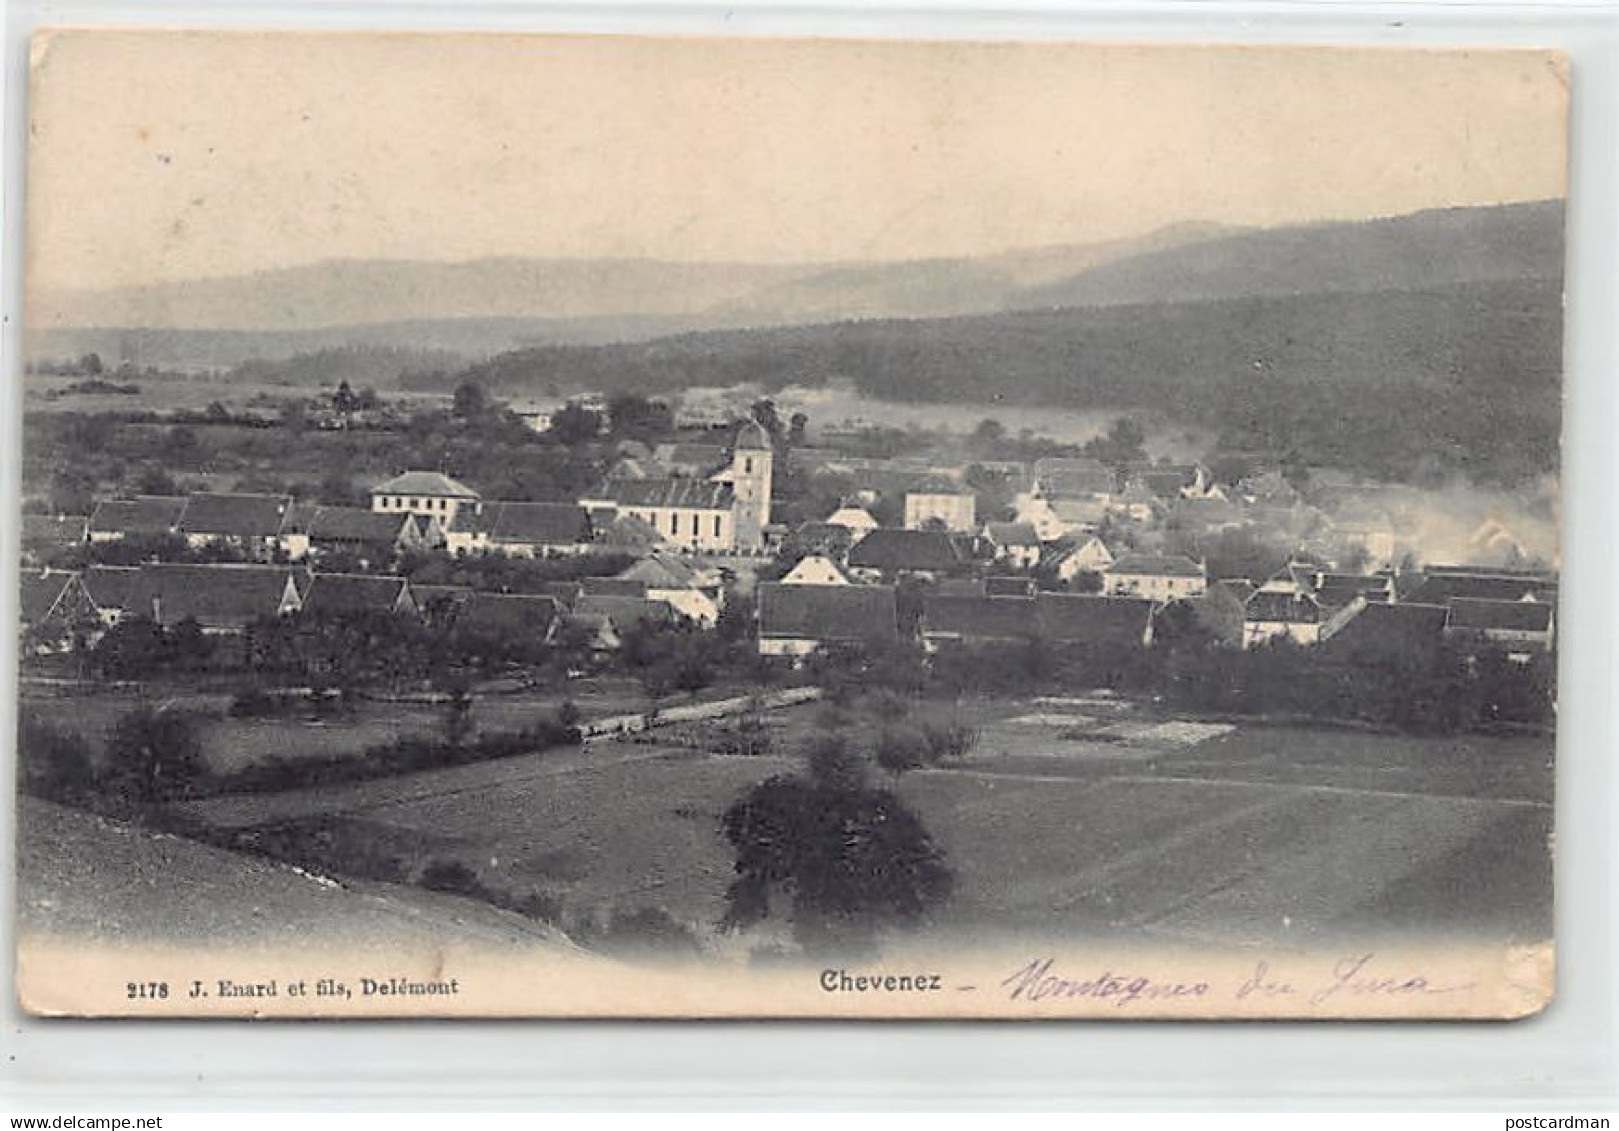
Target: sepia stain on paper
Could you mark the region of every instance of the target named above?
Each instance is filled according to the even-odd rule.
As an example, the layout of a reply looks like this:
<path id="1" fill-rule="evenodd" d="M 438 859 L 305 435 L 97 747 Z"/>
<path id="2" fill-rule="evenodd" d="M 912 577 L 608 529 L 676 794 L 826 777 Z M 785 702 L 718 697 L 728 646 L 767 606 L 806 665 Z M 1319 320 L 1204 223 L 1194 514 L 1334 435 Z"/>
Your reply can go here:
<path id="1" fill-rule="evenodd" d="M 1568 60 L 1550 51 L 60 29 L 31 44 L 19 710 L 18 999 L 38 1016 L 1028 1019 L 1525 1019 L 1555 995 L 1552 882 L 1560 568 L 1560 442 Z"/>

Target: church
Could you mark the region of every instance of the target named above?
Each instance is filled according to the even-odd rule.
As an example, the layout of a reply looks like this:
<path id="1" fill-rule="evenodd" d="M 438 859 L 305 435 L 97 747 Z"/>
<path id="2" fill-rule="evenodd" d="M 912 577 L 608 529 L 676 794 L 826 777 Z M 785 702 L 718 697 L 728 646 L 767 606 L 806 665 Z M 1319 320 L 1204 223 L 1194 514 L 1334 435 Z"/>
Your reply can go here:
<path id="1" fill-rule="evenodd" d="M 715 552 L 759 552 L 765 547 L 765 530 L 770 520 L 774 452 L 768 432 L 755 421 L 742 425 L 727 456 L 718 468 L 702 476 L 610 478 L 579 502 L 594 514 L 629 515 L 653 527 L 667 541 L 692 550 Z"/>

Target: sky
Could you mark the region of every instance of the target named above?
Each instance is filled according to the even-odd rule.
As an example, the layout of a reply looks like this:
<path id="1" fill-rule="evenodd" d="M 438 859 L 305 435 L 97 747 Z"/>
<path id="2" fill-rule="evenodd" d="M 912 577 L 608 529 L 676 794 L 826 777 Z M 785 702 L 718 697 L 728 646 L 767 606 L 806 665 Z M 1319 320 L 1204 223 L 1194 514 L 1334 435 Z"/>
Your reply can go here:
<path id="1" fill-rule="evenodd" d="M 31 287 L 60 291 L 238 274 L 337 258 L 460 260 L 497 256 L 763 262 L 895 260 L 1115 239 L 1190 220 L 1264 226 L 1563 196 L 1566 182 L 1566 74 L 1559 56 L 1539 52 L 1179 47 L 378 34 L 82 31 L 35 40 L 30 113 L 27 249 Z"/>

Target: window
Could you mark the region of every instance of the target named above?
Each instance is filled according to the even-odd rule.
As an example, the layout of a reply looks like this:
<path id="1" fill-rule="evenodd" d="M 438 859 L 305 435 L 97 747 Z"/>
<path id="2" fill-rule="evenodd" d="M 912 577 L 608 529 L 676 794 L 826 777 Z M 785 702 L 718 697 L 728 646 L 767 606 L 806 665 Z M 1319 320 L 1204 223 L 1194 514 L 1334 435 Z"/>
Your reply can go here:
<path id="1" fill-rule="evenodd" d="M 713 519 L 713 536 L 717 539 L 721 537 L 721 519 L 720 515 L 716 514 Z"/>
<path id="2" fill-rule="evenodd" d="M 753 461 L 752 457 L 745 457 L 744 462 L 744 473 L 751 475 L 753 472 Z"/>
<path id="3" fill-rule="evenodd" d="M 671 534 L 678 534 L 678 529 L 679 521 L 677 513 L 671 511 L 670 518 L 670 530 Z"/>

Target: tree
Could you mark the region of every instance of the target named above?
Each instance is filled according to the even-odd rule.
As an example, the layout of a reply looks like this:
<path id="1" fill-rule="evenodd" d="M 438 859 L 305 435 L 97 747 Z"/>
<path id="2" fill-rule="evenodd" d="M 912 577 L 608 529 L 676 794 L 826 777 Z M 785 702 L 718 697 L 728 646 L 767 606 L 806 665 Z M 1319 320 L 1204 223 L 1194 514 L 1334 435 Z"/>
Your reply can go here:
<path id="1" fill-rule="evenodd" d="M 88 376 L 98 376 L 104 372 L 103 362 L 98 353 L 91 352 L 84 355 L 79 359 L 78 366 L 79 370 Z"/>
<path id="2" fill-rule="evenodd" d="M 456 387 L 453 396 L 453 415 L 464 420 L 472 420 L 481 418 L 487 414 L 489 406 L 485 392 L 482 386 L 472 381 L 464 381 Z"/>
<path id="3" fill-rule="evenodd" d="M 1119 417 L 1111 423 L 1106 433 L 1087 442 L 1082 449 L 1083 454 L 1110 464 L 1123 464 L 1145 460 L 1145 432 L 1139 423 L 1128 417 Z"/>
<path id="4" fill-rule="evenodd" d="M 674 434 L 674 419 L 672 411 L 666 403 L 631 393 L 621 393 L 613 396 L 608 403 L 608 418 L 612 435 L 620 439 L 628 439 L 653 444 L 669 439 Z"/>
<path id="5" fill-rule="evenodd" d="M 457 749 L 463 746 L 472 736 L 475 730 L 472 715 L 473 700 L 470 680 L 461 672 L 453 671 L 442 680 L 447 696 L 443 724 L 443 732 L 446 745 Z"/>
<path id="6" fill-rule="evenodd" d="M 343 379 L 339 384 L 332 398 L 332 408 L 341 415 L 349 415 L 356 407 L 356 400 L 348 381 Z"/>
<path id="7" fill-rule="evenodd" d="M 920 768 L 928 763 L 928 742 L 923 733 L 917 728 L 905 725 L 886 727 L 879 735 L 876 751 L 876 759 L 879 766 L 896 777 L 907 771 Z"/>
<path id="8" fill-rule="evenodd" d="M 581 405 L 568 403 L 553 414 L 550 431 L 560 442 L 571 447 L 594 440 L 601 430 L 601 419 L 599 414 Z"/>
<path id="9" fill-rule="evenodd" d="M 800 411 L 792 414 L 786 439 L 789 446 L 803 446 L 807 440 L 807 428 L 809 421 L 808 415 Z"/>
<path id="10" fill-rule="evenodd" d="M 768 398 L 761 398 L 753 403 L 750 412 L 752 418 L 766 430 L 774 444 L 780 444 L 783 434 L 782 423 L 775 402 Z"/>
<path id="11" fill-rule="evenodd" d="M 777 895 L 790 902 L 794 937 L 809 952 L 870 950 L 883 928 L 914 924 L 949 897 L 954 877 L 919 817 L 889 790 L 872 788 L 841 734 L 828 732 L 813 739 L 804 775 L 777 775 L 748 790 L 723 814 L 722 831 L 734 850 L 736 879 L 727 891 L 723 928 L 740 929 L 767 920 Z"/>
<path id="12" fill-rule="evenodd" d="M 196 784 L 205 771 L 205 764 L 193 725 L 188 718 L 176 712 L 159 710 L 143 706 L 124 715 L 115 725 L 106 750 L 107 768 L 106 778 L 110 794 L 127 808 L 135 809 L 180 795 Z"/>
<path id="13" fill-rule="evenodd" d="M 972 444 L 975 449 L 984 453 L 994 453 L 1004 441 L 1006 436 L 1005 425 L 993 418 L 986 418 L 979 423 L 972 434 Z"/>

